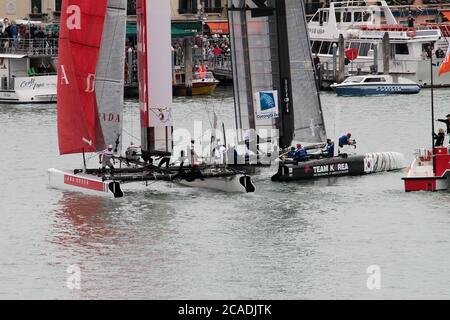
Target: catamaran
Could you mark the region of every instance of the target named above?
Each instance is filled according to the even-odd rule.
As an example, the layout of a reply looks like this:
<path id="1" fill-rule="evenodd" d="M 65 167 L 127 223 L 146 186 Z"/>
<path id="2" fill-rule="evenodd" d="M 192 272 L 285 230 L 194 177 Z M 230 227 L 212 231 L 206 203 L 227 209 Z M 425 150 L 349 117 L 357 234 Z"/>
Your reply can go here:
<path id="1" fill-rule="evenodd" d="M 320 98 L 312 61 L 303 1 L 299 0 L 259 1 L 231 0 L 229 5 L 233 62 L 235 101 L 236 113 L 241 115 L 238 127 L 243 130 L 278 130 L 278 135 L 271 139 L 278 139 L 282 155 L 293 144 L 299 143 L 306 145 L 315 159 L 303 162 L 298 162 L 291 159 L 279 160 L 278 171 L 272 178 L 273 181 L 286 181 L 349 175 L 360 175 L 404 168 L 404 158 L 402 154 L 394 152 L 369 153 L 362 155 L 351 154 L 347 152 L 337 155 L 337 145 L 335 156 L 330 158 L 323 155 L 321 150 L 327 139 Z"/>
<path id="2" fill-rule="evenodd" d="M 83 0 L 64 0 L 62 8 L 59 55 L 58 82 L 58 129 L 59 147 L 61 155 L 72 154 L 83 154 L 101 152 L 111 145 L 120 163 L 120 170 L 87 169 L 86 160 L 82 169 L 68 170 L 48 169 L 50 186 L 60 189 L 116 198 L 124 197 L 123 184 L 127 183 L 149 181 L 166 181 L 194 187 L 218 190 L 228 192 L 254 192 L 255 188 L 250 177 L 241 171 L 223 166 L 213 166 L 206 164 L 183 166 L 156 167 L 151 163 L 155 157 L 171 157 L 173 148 L 173 135 L 170 29 L 170 5 L 169 1 L 151 0 L 137 0 L 139 82 L 141 127 L 141 155 L 131 163 L 121 156 L 122 144 L 122 137 L 124 65 L 127 0 L 101 0 L 88 2 Z M 88 34 L 84 30 L 91 30 Z"/>

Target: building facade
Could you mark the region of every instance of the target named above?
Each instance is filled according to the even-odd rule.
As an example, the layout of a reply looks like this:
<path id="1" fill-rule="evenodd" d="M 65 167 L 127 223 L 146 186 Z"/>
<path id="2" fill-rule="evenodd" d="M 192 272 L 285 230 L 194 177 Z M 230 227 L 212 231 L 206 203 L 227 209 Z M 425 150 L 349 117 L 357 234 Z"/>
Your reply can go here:
<path id="1" fill-rule="evenodd" d="M 27 19 L 44 21 L 51 22 L 59 19 L 61 7 L 62 0 L 2 0 L 0 3 L 0 17 L 2 20 L 6 18 L 10 20 L 10 21 L 15 20 Z"/>

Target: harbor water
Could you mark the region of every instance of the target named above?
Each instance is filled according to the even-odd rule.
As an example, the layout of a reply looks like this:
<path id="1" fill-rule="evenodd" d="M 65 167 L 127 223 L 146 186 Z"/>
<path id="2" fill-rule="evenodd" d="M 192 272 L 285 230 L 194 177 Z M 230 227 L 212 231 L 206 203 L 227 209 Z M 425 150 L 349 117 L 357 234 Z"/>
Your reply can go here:
<path id="1" fill-rule="evenodd" d="M 2 169 L 0 173 L 0 299 L 320 299 L 351 299 L 448 298 L 450 283 L 450 193 L 404 193 L 400 172 L 292 183 L 275 183 L 270 181 L 272 172 L 264 171 L 254 178 L 257 189 L 256 194 L 230 194 L 179 187 L 160 182 L 130 190 L 123 200 L 111 200 L 48 189 L 46 169 L 51 168 L 76 168 L 81 166 L 81 155 L 59 157 L 56 130 L 56 105 L 0 105 L 0 138 L 2 150 Z M 408 161 L 412 160 L 414 149 L 431 145 L 430 90 L 423 90 L 419 95 L 357 98 L 337 97 L 331 93 L 321 94 L 328 134 L 334 138 L 351 130 L 357 142 L 359 152 L 396 151 L 404 153 Z M 193 120 L 202 120 L 206 128 L 210 125 L 213 110 L 231 128 L 234 123 L 232 89 L 220 87 L 212 97 L 178 98 L 174 101 L 175 124 L 179 128 L 193 128 Z M 139 106 L 136 100 L 126 100 L 124 143 L 139 135 Z M 443 117 L 449 112 L 450 90 L 436 90 L 436 115 Z M 78 267 L 80 287 L 70 285 L 73 273 Z"/>

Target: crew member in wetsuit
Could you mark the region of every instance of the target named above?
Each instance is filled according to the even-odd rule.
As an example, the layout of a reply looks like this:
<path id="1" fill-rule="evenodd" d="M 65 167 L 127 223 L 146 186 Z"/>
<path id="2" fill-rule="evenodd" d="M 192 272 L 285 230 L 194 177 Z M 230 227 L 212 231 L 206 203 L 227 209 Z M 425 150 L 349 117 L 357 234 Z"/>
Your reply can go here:
<path id="1" fill-rule="evenodd" d="M 339 147 L 342 148 L 346 145 L 354 145 L 354 141 L 352 139 L 351 141 L 352 134 L 350 133 L 346 134 L 348 135 L 344 135 L 339 138 Z"/>
<path id="2" fill-rule="evenodd" d="M 295 152 L 295 155 L 294 160 L 300 162 L 304 162 L 309 160 L 308 153 L 307 155 L 307 151 L 304 147 L 303 148 L 301 144 L 297 144 L 297 148 Z"/>
<path id="3" fill-rule="evenodd" d="M 444 145 L 445 135 L 445 130 L 443 129 L 439 129 L 438 135 L 434 133 L 434 139 L 436 140 L 435 147 L 442 147 Z"/>
<path id="4" fill-rule="evenodd" d="M 291 159 L 294 159 L 296 155 L 296 149 L 295 147 L 291 147 L 290 151 L 287 153 L 287 157 Z"/>
<path id="5" fill-rule="evenodd" d="M 327 143 L 324 150 L 325 153 L 328 158 L 333 158 L 334 156 L 334 149 L 335 151 L 334 141 L 330 139 L 327 139 Z"/>
<path id="6" fill-rule="evenodd" d="M 447 114 L 446 119 L 437 119 L 438 122 L 441 122 L 446 124 L 447 128 L 447 134 L 450 135 L 450 114 Z"/>
<path id="7" fill-rule="evenodd" d="M 183 149 L 180 154 L 180 158 L 178 159 L 180 162 L 180 166 L 178 171 L 176 175 L 171 178 L 172 180 L 181 179 L 185 179 L 186 175 L 186 174 L 183 168 L 186 159 Z"/>
<path id="8" fill-rule="evenodd" d="M 114 159 L 114 155 L 113 146 L 111 145 L 109 145 L 107 149 L 103 151 L 99 154 L 99 162 L 102 166 L 102 174 L 106 173 L 106 167 L 109 167 L 112 175 L 114 172 L 114 167 L 112 162 Z"/>
<path id="9" fill-rule="evenodd" d="M 159 164 L 158 165 L 159 168 L 162 168 L 165 164 L 166 168 L 169 168 L 170 164 L 170 162 L 171 158 L 166 156 L 162 156 L 160 157 L 159 157 L 155 160 L 160 160 Z"/>
<path id="10" fill-rule="evenodd" d="M 188 182 L 192 182 L 196 180 L 197 179 L 199 179 L 203 181 L 205 180 L 203 175 L 200 169 L 198 164 L 194 163 L 191 167 L 190 171 L 185 174 L 185 180 Z"/>
<path id="11" fill-rule="evenodd" d="M 129 147 L 127 149 L 125 154 L 126 156 L 126 160 L 129 161 L 138 161 L 140 160 L 139 151 L 139 147 L 137 146 L 132 142 L 131 142 Z"/>

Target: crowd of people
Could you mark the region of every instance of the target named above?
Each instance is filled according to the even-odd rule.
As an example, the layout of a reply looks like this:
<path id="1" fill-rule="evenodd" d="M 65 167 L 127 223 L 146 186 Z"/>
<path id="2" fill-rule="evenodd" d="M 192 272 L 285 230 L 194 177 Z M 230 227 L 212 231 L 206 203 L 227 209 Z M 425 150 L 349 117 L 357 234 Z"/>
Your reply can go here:
<path id="1" fill-rule="evenodd" d="M 193 57 L 194 61 L 203 61 L 215 58 L 215 57 L 229 55 L 231 51 L 231 48 L 229 38 L 225 37 L 203 37 L 198 35 L 194 37 L 193 46 Z M 172 49 L 174 53 L 174 65 L 177 66 L 183 65 L 184 61 L 183 43 L 184 39 L 173 39 L 172 44 Z"/>
<path id="2" fill-rule="evenodd" d="M 42 26 L 31 23 L 28 24 L 5 21 L 0 26 L 0 49 L 4 50 L 9 48 L 14 49 L 21 48 L 26 49 L 32 46 L 42 48 L 47 48 L 52 47 L 57 48 L 58 37 L 58 33 L 46 28 L 45 26 Z"/>

